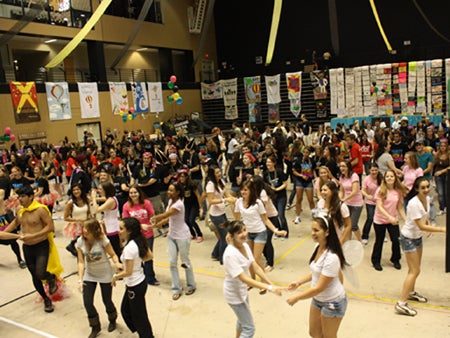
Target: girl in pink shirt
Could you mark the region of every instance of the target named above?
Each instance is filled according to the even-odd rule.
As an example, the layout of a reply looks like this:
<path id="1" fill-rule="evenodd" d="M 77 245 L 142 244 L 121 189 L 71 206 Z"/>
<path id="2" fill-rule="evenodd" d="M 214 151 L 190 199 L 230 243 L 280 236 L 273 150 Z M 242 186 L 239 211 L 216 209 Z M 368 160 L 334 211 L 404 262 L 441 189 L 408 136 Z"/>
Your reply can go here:
<path id="1" fill-rule="evenodd" d="M 417 177 L 423 176 L 423 171 L 421 167 L 419 165 L 417 156 L 415 152 L 410 151 L 405 154 L 404 161 L 405 159 L 405 164 L 402 170 L 403 176 L 403 184 L 409 189 L 407 190 L 411 190 Z"/>
<path id="2" fill-rule="evenodd" d="M 375 193 L 379 187 L 382 180 L 382 176 L 378 169 L 378 165 L 376 163 L 372 162 L 369 172 L 369 175 L 364 178 L 362 185 L 361 191 L 365 199 L 366 213 L 367 217 L 363 228 L 362 237 L 362 244 L 367 245 L 371 228 L 373 221 L 376 206 Z"/>
<path id="3" fill-rule="evenodd" d="M 403 205 L 403 196 L 407 191 L 406 187 L 403 185 L 392 170 L 387 170 L 384 175 L 380 188 L 375 192 L 376 206 L 374 220 L 374 226 L 376 238 L 371 258 L 372 264 L 377 271 L 382 271 L 381 261 L 381 257 L 386 230 L 388 231 L 392 244 L 391 250 L 392 252 L 390 260 L 397 270 L 401 269 L 400 260 L 401 257 L 399 239 L 400 235 L 399 226 L 399 216 L 406 221 L 406 217 Z"/>
<path id="4" fill-rule="evenodd" d="M 362 210 L 364 202 L 360 188 L 360 183 L 359 176 L 355 173 L 353 173 L 352 164 L 348 161 L 343 161 L 339 163 L 339 167 L 341 174 L 339 182 L 340 184 L 340 189 L 339 196 L 342 202 L 344 202 L 348 207 L 350 212 L 350 216 L 352 225 L 352 231 L 356 237 L 361 242 L 362 238 L 358 223 Z"/>

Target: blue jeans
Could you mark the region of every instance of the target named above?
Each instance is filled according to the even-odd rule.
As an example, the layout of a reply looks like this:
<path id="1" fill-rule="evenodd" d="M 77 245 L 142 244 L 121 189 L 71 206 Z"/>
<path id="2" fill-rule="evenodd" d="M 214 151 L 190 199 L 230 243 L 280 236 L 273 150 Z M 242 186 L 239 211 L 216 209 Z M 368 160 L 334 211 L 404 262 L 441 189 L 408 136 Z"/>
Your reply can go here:
<path id="1" fill-rule="evenodd" d="M 289 233 L 289 230 L 287 221 L 285 215 L 285 211 L 287 200 L 287 196 L 277 198 L 274 202 L 276 203 L 274 203 L 278 213 L 278 217 L 280 221 L 280 229 L 278 230 L 284 230 L 288 233 L 286 237 L 288 237 Z"/>
<path id="2" fill-rule="evenodd" d="M 170 269 L 172 280 L 172 290 L 173 294 L 182 294 L 182 288 L 178 268 L 178 254 L 180 255 L 181 263 L 186 265 L 185 272 L 186 277 L 187 291 L 195 289 L 196 285 L 192 265 L 189 258 L 190 239 L 174 239 L 168 235 L 168 251 L 170 262 Z"/>
<path id="3" fill-rule="evenodd" d="M 447 199 L 446 201 L 447 193 L 447 185 L 446 180 L 447 174 L 444 174 L 439 176 L 435 176 L 435 181 L 438 197 L 439 206 L 439 210 L 443 211 L 447 206 Z"/>
<path id="4" fill-rule="evenodd" d="M 241 331 L 239 338 L 250 338 L 254 337 L 255 331 L 255 327 L 249 304 L 248 297 L 244 303 L 236 304 L 229 304 L 237 317 L 236 329 Z"/>
<path id="5" fill-rule="evenodd" d="M 146 277 L 146 280 L 148 284 L 153 284 L 156 282 L 156 278 L 153 265 L 153 258 L 152 260 L 146 261 L 144 264 L 144 273 Z M 153 253 L 153 249 L 154 237 L 151 237 L 147 239 L 150 249 Z"/>
<path id="6" fill-rule="evenodd" d="M 367 218 L 363 228 L 362 239 L 369 239 L 369 235 L 373 221 L 376 205 L 367 204 L 366 202 L 366 208 Z"/>
<path id="7" fill-rule="evenodd" d="M 220 227 L 220 225 L 227 221 L 226 215 L 224 213 L 223 215 L 217 216 L 210 216 L 211 221 L 214 225 L 220 237 L 215 246 L 211 255 L 214 257 L 219 259 L 220 264 L 223 264 L 223 255 L 225 250 L 227 246 L 226 238 L 227 232 L 226 230 Z"/>

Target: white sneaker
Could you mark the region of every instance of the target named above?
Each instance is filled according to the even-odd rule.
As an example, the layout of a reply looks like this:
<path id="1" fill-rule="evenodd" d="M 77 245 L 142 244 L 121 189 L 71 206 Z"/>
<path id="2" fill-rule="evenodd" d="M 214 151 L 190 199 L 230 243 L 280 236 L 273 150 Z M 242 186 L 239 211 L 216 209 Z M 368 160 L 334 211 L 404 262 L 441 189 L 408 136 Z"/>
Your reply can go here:
<path id="1" fill-rule="evenodd" d="M 296 217 L 294 221 L 295 224 L 297 224 L 301 222 L 300 216 L 296 216 Z"/>
<path id="2" fill-rule="evenodd" d="M 437 223 L 435 221 L 431 221 L 431 226 L 435 226 L 433 227 L 437 226 Z"/>
<path id="3" fill-rule="evenodd" d="M 442 216 L 445 212 L 443 210 L 439 210 L 439 212 L 437 212 L 437 216 Z"/>
<path id="4" fill-rule="evenodd" d="M 366 246 L 368 243 L 368 239 L 362 239 L 361 243 Z"/>

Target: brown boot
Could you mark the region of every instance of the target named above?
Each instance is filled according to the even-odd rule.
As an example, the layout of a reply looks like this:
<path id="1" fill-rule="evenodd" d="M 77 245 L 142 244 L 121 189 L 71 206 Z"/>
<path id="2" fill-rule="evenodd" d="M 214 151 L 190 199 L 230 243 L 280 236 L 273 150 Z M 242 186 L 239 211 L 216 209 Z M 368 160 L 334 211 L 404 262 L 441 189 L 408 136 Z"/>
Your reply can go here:
<path id="1" fill-rule="evenodd" d="M 108 313 L 108 317 L 109 323 L 108 328 L 108 332 L 111 332 L 115 330 L 116 328 L 116 326 L 117 312 L 115 311 L 111 313 Z"/>
<path id="2" fill-rule="evenodd" d="M 89 322 L 89 325 L 92 327 L 91 332 L 88 338 L 95 338 L 99 334 L 101 330 L 101 326 L 99 321 L 99 317 L 97 314 L 97 316 L 92 318 L 88 318 Z"/>

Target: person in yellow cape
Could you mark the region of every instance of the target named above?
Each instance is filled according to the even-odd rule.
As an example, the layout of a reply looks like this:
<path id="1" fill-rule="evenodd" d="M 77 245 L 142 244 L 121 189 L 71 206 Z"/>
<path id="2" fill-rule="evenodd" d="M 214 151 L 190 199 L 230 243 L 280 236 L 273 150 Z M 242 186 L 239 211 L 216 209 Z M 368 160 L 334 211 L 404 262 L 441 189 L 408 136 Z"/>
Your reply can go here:
<path id="1" fill-rule="evenodd" d="M 58 252 L 53 240 L 54 224 L 49 211 L 47 207 L 34 200 L 34 192 L 32 186 L 26 185 L 17 190 L 18 199 L 22 207 L 19 211 L 17 216 L 3 232 L 4 236 L 9 236 L 10 239 L 17 238 L 23 241 L 23 250 L 27 266 L 32 276 L 32 280 L 35 288 L 44 300 L 44 308 L 45 312 L 53 312 L 54 308 L 51 299 L 45 292 L 42 281 L 44 280 L 48 283 L 50 296 L 58 290 L 57 279 L 63 270 L 59 260 Z M 19 226 L 21 224 L 21 234 L 7 233 L 12 231 Z"/>

